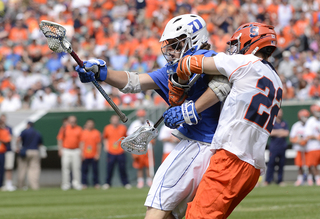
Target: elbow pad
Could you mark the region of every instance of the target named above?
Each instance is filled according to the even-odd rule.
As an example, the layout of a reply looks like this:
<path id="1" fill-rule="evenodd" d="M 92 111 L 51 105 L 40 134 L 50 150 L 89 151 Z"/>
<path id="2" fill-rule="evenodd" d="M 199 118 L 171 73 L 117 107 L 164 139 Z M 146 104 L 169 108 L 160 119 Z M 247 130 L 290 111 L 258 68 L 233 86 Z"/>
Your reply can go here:
<path id="1" fill-rule="evenodd" d="M 119 90 L 124 93 L 137 93 L 141 92 L 141 87 L 139 79 L 139 76 L 137 72 L 133 72 L 125 71 L 127 74 L 128 78 L 128 82 L 124 88 L 120 89 Z"/>
<path id="2" fill-rule="evenodd" d="M 216 75 L 218 76 L 213 76 L 213 78 L 209 83 L 208 85 L 212 91 L 216 94 L 218 98 L 221 102 L 225 100 L 225 99 L 229 93 L 231 89 L 231 85 L 228 80 L 227 77 L 219 75 L 220 76 Z"/>

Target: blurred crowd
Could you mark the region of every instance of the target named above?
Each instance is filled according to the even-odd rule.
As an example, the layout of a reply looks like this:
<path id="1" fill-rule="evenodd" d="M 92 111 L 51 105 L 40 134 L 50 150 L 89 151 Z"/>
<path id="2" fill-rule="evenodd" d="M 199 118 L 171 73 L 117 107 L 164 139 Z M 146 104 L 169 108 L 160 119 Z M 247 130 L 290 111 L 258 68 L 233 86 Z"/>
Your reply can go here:
<path id="1" fill-rule="evenodd" d="M 74 68 L 77 64 L 69 55 L 53 53 L 48 47 L 45 38 L 39 29 L 39 24 L 41 20 L 53 21 L 62 25 L 67 29 L 67 38 L 71 43 L 73 48 L 84 61 L 96 57 L 106 60 L 108 68 L 119 70 L 127 70 L 139 72 L 149 72 L 165 65 L 166 61 L 161 53 L 161 46 L 159 39 L 166 24 L 172 17 L 187 13 L 197 14 L 205 19 L 210 36 L 209 41 L 215 51 L 223 53 L 226 49 L 226 43 L 238 26 L 244 23 L 257 21 L 275 26 L 278 39 L 278 48 L 270 59 L 280 75 L 284 87 L 283 100 L 290 100 L 295 99 L 299 100 L 316 99 L 320 98 L 320 85 L 318 73 L 320 72 L 320 53 L 319 49 L 320 39 L 320 13 L 319 8 L 320 0 L 177 0 L 73 0 L 69 1 L 61 0 L 1 0 L 0 5 L 0 82 L 0 97 L 1 111 L 13 111 L 23 109 L 45 109 L 81 107 L 88 109 L 103 109 L 110 106 L 91 84 L 82 84 L 78 78 Z M 129 107 L 165 104 L 155 92 L 135 94 L 125 94 L 105 84 L 101 84 L 106 91 L 119 106 Z"/>

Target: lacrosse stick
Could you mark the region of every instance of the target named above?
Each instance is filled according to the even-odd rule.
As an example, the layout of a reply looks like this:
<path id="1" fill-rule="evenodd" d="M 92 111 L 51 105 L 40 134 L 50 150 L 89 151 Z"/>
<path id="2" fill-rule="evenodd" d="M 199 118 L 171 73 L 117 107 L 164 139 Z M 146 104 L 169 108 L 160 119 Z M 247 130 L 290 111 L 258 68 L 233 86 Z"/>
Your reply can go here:
<path id="1" fill-rule="evenodd" d="M 53 52 L 57 53 L 66 52 L 64 53 L 69 53 L 74 59 L 81 67 L 85 67 L 84 66 L 83 62 L 73 50 L 71 46 L 71 43 L 67 41 L 65 37 L 66 33 L 66 29 L 61 25 L 56 23 L 44 20 L 42 20 L 39 26 L 41 31 L 42 31 L 45 36 L 47 40 L 48 46 Z M 127 122 L 128 118 L 126 116 L 118 107 L 107 94 L 96 80 L 94 79 L 92 82 L 94 85 L 115 111 L 123 122 Z M 98 70 L 98 66 L 94 66 L 93 72 L 97 72 Z"/>
<path id="2" fill-rule="evenodd" d="M 151 145 L 148 149 L 148 154 L 149 170 L 149 175 L 152 179 L 154 176 L 154 158 L 153 149 L 153 145 Z"/>
<path id="3" fill-rule="evenodd" d="M 128 136 L 122 140 L 121 145 L 122 149 L 130 153 L 137 154 L 137 155 L 146 154 L 147 152 L 148 143 L 158 135 L 158 130 L 157 128 L 161 123 L 164 119 L 162 115 L 155 124 L 154 126 L 151 125 L 147 119 L 147 124 L 146 124 L 142 126 L 133 133 L 132 135 Z M 192 86 L 201 76 L 201 74 L 197 74 L 190 80 L 189 85 L 185 92 L 187 92 Z M 170 106 L 167 110 L 171 108 L 173 106 Z"/>

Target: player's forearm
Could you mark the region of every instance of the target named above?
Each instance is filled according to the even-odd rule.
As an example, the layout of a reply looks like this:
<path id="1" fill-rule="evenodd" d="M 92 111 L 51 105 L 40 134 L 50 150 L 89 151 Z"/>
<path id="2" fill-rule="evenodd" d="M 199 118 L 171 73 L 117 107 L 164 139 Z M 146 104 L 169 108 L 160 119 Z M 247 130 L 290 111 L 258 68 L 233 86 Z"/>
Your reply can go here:
<path id="1" fill-rule="evenodd" d="M 145 73 L 139 74 L 137 74 L 133 72 L 129 72 L 128 74 L 124 71 L 120 71 L 108 70 L 107 78 L 106 78 L 105 82 L 119 89 L 122 89 L 126 87 L 127 92 L 126 90 L 122 92 L 129 93 L 136 93 L 152 89 L 160 89 L 157 85 L 149 75 Z"/>
<path id="2" fill-rule="evenodd" d="M 205 57 L 203 61 L 203 71 L 205 74 L 216 75 L 221 75 L 221 74 L 218 70 L 217 68 L 214 60 L 213 57 Z"/>
<path id="3" fill-rule="evenodd" d="M 108 72 L 107 77 L 105 81 L 108 84 L 119 89 L 121 89 L 125 87 L 128 82 L 128 77 L 126 72 L 124 71 L 117 71 L 108 69 Z"/>
<path id="4" fill-rule="evenodd" d="M 195 106 L 198 113 L 200 113 L 207 109 L 208 108 L 212 106 L 218 102 L 219 102 L 219 100 L 215 93 L 209 88 L 207 88 L 207 89 L 200 97 L 195 103 Z"/>

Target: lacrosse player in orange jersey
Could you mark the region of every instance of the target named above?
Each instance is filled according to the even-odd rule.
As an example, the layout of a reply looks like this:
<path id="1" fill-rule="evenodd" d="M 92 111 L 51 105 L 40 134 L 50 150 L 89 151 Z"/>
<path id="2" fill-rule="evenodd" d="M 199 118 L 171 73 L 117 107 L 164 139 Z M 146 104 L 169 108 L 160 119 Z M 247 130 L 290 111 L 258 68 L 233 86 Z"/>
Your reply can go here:
<path id="1" fill-rule="evenodd" d="M 290 141 L 293 145 L 293 149 L 297 151 L 297 153 L 295 159 L 295 165 L 299 167 L 299 173 L 298 171 L 297 181 L 295 182 L 295 186 L 299 186 L 303 184 L 303 175 L 304 173 L 303 168 L 306 164 L 306 158 L 305 154 L 307 141 L 306 133 L 306 123 L 310 115 L 309 111 L 305 109 L 303 109 L 298 112 L 298 119 L 300 120 L 293 124 L 293 125 L 291 129 L 289 137 L 290 137 Z"/>
<path id="2" fill-rule="evenodd" d="M 232 84 L 231 92 L 226 99 L 221 112 L 217 129 L 212 141 L 211 148 L 217 152 L 211 157 L 209 166 L 202 178 L 193 201 L 189 203 L 186 215 L 186 219 L 201 218 L 216 218 L 227 218 L 244 197 L 254 188 L 259 178 L 260 172 L 265 170 L 265 161 L 264 156 L 265 148 L 279 110 L 282 99 L 282 83 L 274 68 L 267 60 L 275 50 L 277 39 L 273 26 L 257 23 L 248 23 L 239 27 L 233 35 L 228 43 L 230 47 L 228 51 L 230 55 L 219 53 L 213 57 L 205 57 L 201 55 L 186 56 L 179 61 L 177 71 L 178 77 L 186 81 L 192 73 L 201 74 L 225 75 Z M 194 114 L 198 114 L 215 102 L 217 98 L 212 89 L 208 89 L 195 103 Z M 179 111 L 178 106 L 165 111 L 165 124 L 175 122 L 167 116 L 172 111 Z"/>
<path id="3" fill-rule="evenodd" d="M 305 130 L 308 141 L 306 145 L 306 165 L 307 165 L 309 169 L 309 173 L 307 178 L 307 182 L 310 187 L 314 184 L 313 177 L 314 177 L 316 181 L 316 185 L 320 186 L 320 178 L 319 171 L 317 167 L 320 163 L 320 128 L 319 130 L 320 124 L 320 106 L 317 104 L 313 104 L 310 108 L 310 110 L 313 115 L 307 120 L 306 125 L 306 130 Z"/>

